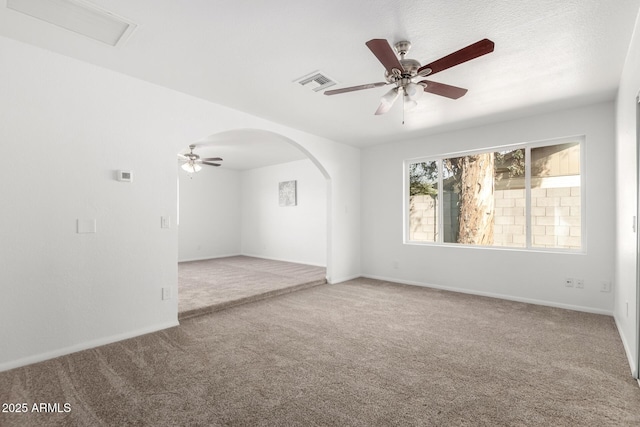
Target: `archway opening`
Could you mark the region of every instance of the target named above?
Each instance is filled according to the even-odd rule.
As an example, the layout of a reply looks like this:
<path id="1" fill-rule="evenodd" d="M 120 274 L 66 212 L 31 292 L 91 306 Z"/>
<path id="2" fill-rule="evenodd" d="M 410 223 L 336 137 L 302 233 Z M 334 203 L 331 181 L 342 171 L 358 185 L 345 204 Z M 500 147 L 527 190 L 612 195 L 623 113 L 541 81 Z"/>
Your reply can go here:
<path id="1" fill-rule="evenodd" d="M 180 319 L 240 300 L 245 301 L 325 282 L 330 275 L 330 231 L 331 227 L 330 202 L 331 180 L 327 171 L 313 155 L 293 140 L 272 132 L 254 129 L 239 129 L 215 134 L 195 142 L 194 152 L 204 158 L 222 158 L 219 167 L 204 165 L 198 173 L 187 173 L 178 166 L 178 251 L 179 273 L 178 294 Z M 194 290 L 196 286 L 208 284 L 212 287 Z M 219 289 L 226 290 L 227 295 L 223 295 Z M 283 195 L 290 198 L 283 202 Z M 209 302 L 203 301 L 210 294 Z"/>

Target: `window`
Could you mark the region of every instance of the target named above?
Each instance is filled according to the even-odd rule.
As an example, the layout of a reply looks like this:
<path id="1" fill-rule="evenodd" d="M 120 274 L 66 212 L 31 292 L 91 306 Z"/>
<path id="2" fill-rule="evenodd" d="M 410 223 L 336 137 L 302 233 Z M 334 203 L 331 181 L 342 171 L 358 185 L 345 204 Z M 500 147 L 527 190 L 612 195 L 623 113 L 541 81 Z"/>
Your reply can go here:
<path id="1" fill-rule="evenodd" d="M 525 145 L 425 159 L 412 160 L 404 163 L 407 183 L 407 227 L 405 241 L 409 243 L 438 243 L 540 249 L 583 250 L 583 176 L 581 172 L 583 139 L 575 138 L 570 140 Z"/>

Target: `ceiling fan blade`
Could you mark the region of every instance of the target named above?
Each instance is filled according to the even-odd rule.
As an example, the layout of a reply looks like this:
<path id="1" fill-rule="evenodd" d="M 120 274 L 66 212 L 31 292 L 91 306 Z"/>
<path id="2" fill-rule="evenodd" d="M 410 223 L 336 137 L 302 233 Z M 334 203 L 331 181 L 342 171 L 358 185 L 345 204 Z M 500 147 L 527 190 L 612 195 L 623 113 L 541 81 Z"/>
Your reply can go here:
<path id="1" fill-rule="evenodd" d="M 200 160 L 207 161 L 222 161 L 223 159 L 219 157 L 215 157 L 213 158 L 203 158 Z"/>
<path id="2" fill-rule="evenodd" d="M 187 156 L 186 158 L 186 156 L 182 154 L 179 154 L 177 155 L 180 160 L 184 160 L 187 161 L 189 160 Z"/>
<path id="3" fill-rule="evenodd" d="M 418 83 L 424 86 L 424 91 L 452 99 L 457 99 L 465 95 L 468 90 L 463 88 L 458 87 L 449 85 L 427 80 L 423 80 Z"/>
<path id="4" fill-rule="evenodd" d="M 349 92 L 367 89 L 375 88 L 384 86 L 390 83 L 386 82 L 376 82 L 378 83 L 373 83 L 356 86 L 339 89 L 329 90 L 324 92 L 325 95 L 334 95 Z"/>
<path id="5" fill-rule="evenodd" d="M 208 161 L 203 161 L 202 164 L 214 166 L 220 166 L 222 165 L 218 163 L 206 162 Z"/>
<path id="6" fill-rule="evenodd" d="M 386 39 L 373 39 L 365 43 L 367 46 L 382 64 L 389 73 L 389 74 L 393 74 L 393 70 L 396 69 L 401 73 L 405 70 L 404 69 L 394 51 L 391 47 Z"/>
<path id="7" fill-rule="evenodd" d="M 428 76 L 444 70 L 489 53 L 493 52 L 495 43 L 488 39 L 484 39 L 450 54 L 431 63 L 423 66 L 418 69 L 418 75 L 428 69 L 432 69 Z"/>

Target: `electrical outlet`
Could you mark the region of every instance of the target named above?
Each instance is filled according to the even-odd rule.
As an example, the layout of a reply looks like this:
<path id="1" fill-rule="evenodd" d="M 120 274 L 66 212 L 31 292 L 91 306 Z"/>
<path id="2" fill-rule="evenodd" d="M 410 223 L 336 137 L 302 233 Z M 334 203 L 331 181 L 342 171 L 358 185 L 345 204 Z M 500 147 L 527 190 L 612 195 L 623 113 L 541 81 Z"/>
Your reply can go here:
<path id="1" fill-rule="evenodd" d="M 607 281 L 603 281 L 602 283 L 601 281 L 601 286 L 600 291 L 603 292 L 610 292 L 611 290 L 611 282 Z"/>
<path id="2" fill-rule="evenodd" d="M 566 278 L 565 281 L 565 286 L 568 287 L 573 287 L 574 285 L 574 279 L 572 278 Z"/>
<path id="3" fill-rule="evenodd" d="M 579 289 L 583 289 L 584 287 L 584 280 L 582 279 L 576 279 L 575 283 L 575 287 Z"/>
<path id="4" fill-rule="evenodd" d="M 171 298 L 171 288 L 169 287 L 165 287 L 163 288 L 162 289 L 162 300 L 170 300 Z"/>

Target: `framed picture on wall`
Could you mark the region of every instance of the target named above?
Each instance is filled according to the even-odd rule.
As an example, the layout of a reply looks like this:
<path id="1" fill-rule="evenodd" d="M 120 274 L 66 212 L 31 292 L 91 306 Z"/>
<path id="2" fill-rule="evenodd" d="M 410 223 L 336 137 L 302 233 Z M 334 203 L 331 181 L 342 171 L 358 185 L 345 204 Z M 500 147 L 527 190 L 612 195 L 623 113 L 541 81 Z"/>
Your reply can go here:
<path id="1" fill-rule="evenodd" d="M 279 206 L 283 207 L 296 206 L 297 204 L 297 181 L 293 180 L 294 181 L 285 181 L 279 183 Z"/>

